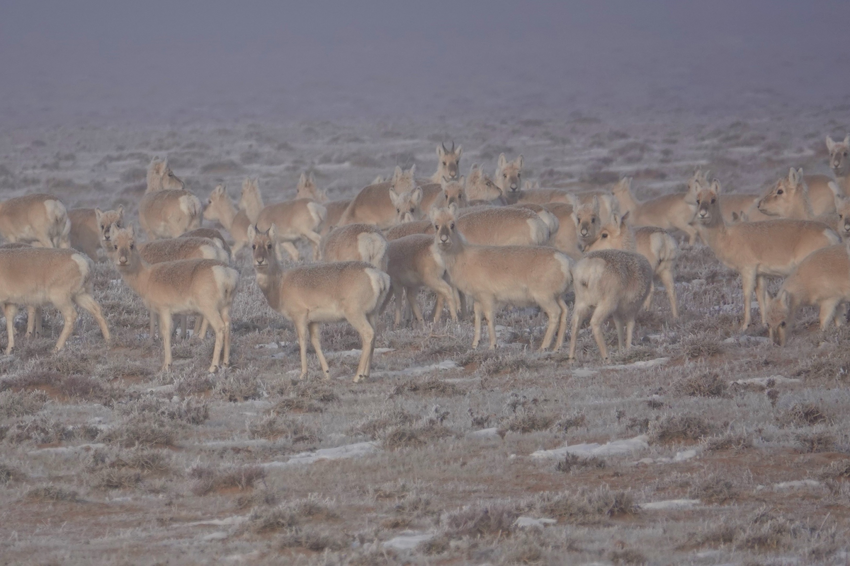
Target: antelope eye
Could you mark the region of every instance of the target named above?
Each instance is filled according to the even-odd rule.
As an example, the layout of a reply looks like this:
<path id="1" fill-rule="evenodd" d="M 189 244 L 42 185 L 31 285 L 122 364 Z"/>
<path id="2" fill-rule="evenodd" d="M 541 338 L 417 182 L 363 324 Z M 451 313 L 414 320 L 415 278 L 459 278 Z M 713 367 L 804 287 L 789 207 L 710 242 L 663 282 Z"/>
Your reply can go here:
<path id="1" fill-rule="evenodd" d="M 444 160 L 442 163 L 443 166 L 446 166 L 447 164 L 446 160 L 445 162 Z"/>
<path id="2" fill-rule="evenodd" d="M 135 245 L 134 244 L 130 244 L 130 246 L 129 246 L 131 250 L 134 250 L 135 249 Z"/>
<path id="3" fill-rule="evenodd" d="M 591 218 L 591 222 L 593 225 L 596 221 L 596 219 L 595 218 Z"/>
<path id="4" fill-rule="evenodd" d="M 509 176 L 506 174 L 504 174 L 503 177 L 506 178 Z"/>
<path id="5" fill-rule="evenodd" d="M 411 207 L 409 211 L 411 212 L 409 213 L 413 213 L 415 211 L 415 207 Z"/>
<path id="6" fill-rule="evenodd" d="M 270 243 L 268 244 L 267 245 L 267 249 L 271 250 L 272 248 L 272 244 Z"/>
<path id="7" fill-rule="evenodd" d="M 608 234 L 606 233 L 604 233 L 600 236 L 603 238 L 608 238 Z"/>
<path id="8" fill-rule="evenodd" d="M 782 321 L 779 326 L 784 328 L 786 326 L 786 322 L 784 321 Z"/>
<path id="9" fill-rule="evenodd" d="M 714 204 L 716 201 L 716 199 L 714 198 L 711 199 L 711 204 Z"/>
<path id="10" fill-rule="evenodd" d="M 784 191 L 781 189 L 777 191 L 777 195 L 781 195 L 784 194 Z"/>
<path id="11" fill-rule="evenodd" d="M 255 251 L 257 247 L 254 243 L 252 246 L 253 251 L 254 249 Z"/>
<path id="12" fill-rule="evenodd" d="M 117 251 L 118 250 L 118 246 L 117 245 L 113 245 L 113 251 Z"/>
<path id="13" fill-rule="evenodd" d="M 843 219 L 844 217 L 844 215 L 843 214 L 839 214 L 839 219 Z"/>
<path id="14" fill-rule="evenodd" d="M 455 224 L 453 223 L 450 224 L 450 229 L 454 230 Z"/>
<path id="15" fill-rule="evenodd" d="M 491 182 L 489 181 L 488 180 L 485 184 L 487 185 L 485 186 L 491 186 Z"/>
<path id="16" fill-rule="evenodd" d="M 401 209 L 399 208 L 397 208 L 397 213 L 401 213 Z"/>

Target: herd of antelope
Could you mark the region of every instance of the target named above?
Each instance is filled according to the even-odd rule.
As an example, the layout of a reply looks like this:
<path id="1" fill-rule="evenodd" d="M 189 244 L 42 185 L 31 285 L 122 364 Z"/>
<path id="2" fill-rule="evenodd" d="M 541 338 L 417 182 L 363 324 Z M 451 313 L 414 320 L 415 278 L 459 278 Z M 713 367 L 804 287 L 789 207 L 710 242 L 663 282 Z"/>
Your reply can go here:
<path id="1" fill-rule="evenodd" d="M 833 177 L 803 175 L 802 169 L 792 169 L 763 195 L 723 193 L 720 183 L 698 169 L 688 182 L 687 191 L 640 202 L 631 195 L 631 179 L 625 177 L 608 191 L 577 186 L 545 190 L 522 181 L 523 157 L 509 161 L 501 154 L 493 179 L 475 164 L 465 177 L 458 174 L 462 147 L 437 146 L 438 168 L 431 178 L 421 179 L 397 166 L 389 182 L 379 177 L 350 200 L 327 201 L 312 175 L 301 174 L 295 199 L 266 205 L 255 178 L 245 180 L 237 206 L 219 185 L 202 204 L 163 161 L 153 160 L 147 173 L 147 189 L 138 205 L 139 221 L 148 241 L 138 242 L 132 225 L 125 226 L 124 210 L 67 209 L 55 195 L 33 194 L 0 202 L 0 235 L 8 242 L 0 247 L 0 299 L 8 331 L 7 356 L 14 346 L 14 320 L 19 306 L 27 306 L 27 336 L 41 331 L 41 306 L 52 303 L 63 315 L 64 325 L 54 349 L 61 350 L 73 329 L 79 305 L 93 316 L 107 342 L 110 331 L 92 292 L 92 265 L 102 251 L 150 311 L 150 339 L 158 322 L 164 350 L 163 370 L 170 368 L 173 315 L 181 315 L 184 338 L 188 332 L 186 315 L 195 315 L 195 333 L 203 339 L 209 327 L 216 336 L 210 372 L 229 364 L 232 303 L 241 277 L 229 264 L 243 248 L 250 247 L 258 285 L 270 306 L 293 322 L 300 344 L 301 378 L 307 377 L 307 339 L 315 350 L 325 378 L 331 374 L 320 344 L 320 323 L 346 321 L 361 335 L 362 351 L 354 382 L 369 377 L 379 316 L 394 297 L 394 325 L 402 323 L 405 298 L 416 321 L 425 323 L 417 296 L 423 287 L 437 295 L 433 319 L 438 322 L 445 307 L 456 322 L 472 303 L 474 327 L 473 349 L 480 343 L 482 318 L 487 320 L 490 350 L 496 348 L 495 312 L 498 305 L 538 306 L 549 318 L 539 350 L 560 349 L 567 333 L 567 291 L 575 292 L 568 357 L 574 360 L 578 330 L 587 317 L 603 360 L 608 356 L 602 329 L 608 319 L 614 320 L 620 351 L 630 348 L 637 314 L 650 305 L 656 276 L 665 288 L 673 317 L 679 317 L 674 280 L 679 244 L 668 231 L 682 231 L 693 246 L 699 238 L 721 262 L 741 275 L 743 286 L 743 331 L 751 324 L 750 307 L 753 291 L 773 342 L 784 346 L 796 310 L 802 305 L 819 305 L 821 330 L 843 323 L 836 308 L 850 301 L 850 257 L 842 239 L 850 240 L 850 135 L 840 143 L 826 137 Z M 312 247 L 312 262 L 301 264 L 297 241 L 306 240 Z M 767 294 L 765 277 L 786 278 L 775 297 Z M 230 244 L 217 229 L 200 227 L 203 219 L 218 222 L 230 235 Z M 285 264 L 284 250 L 296 266 Z"/>

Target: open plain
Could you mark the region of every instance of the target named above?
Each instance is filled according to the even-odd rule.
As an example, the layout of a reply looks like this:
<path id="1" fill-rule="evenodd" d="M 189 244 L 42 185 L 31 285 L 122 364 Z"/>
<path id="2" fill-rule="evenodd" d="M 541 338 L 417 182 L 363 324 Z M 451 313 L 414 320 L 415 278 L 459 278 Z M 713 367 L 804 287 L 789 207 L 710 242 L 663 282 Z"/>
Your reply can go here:
<path id="1" fill-rule="evenodd" d="M 498 349 L 471 351 L 472 321 L 392 329 L 392 309 L 382 314 L 371 378 L 364 383 L 350 383 L 359 355 L 359 335 L 347 324 L 324 325 L 323 340 L 332 378 L 325 382 L 311 350 L 309 379 L 297 382 L 300 366 L 295 328 L 266 306 L 246 250 L 234 260 L 242 280 L 234 302 L 231 368 L 207 374 L 213 339 L 174 342 L 174 370 L 160 374 L 160 343 L 150 344 L 145 308 L 107 260 L 95 264 L 94 290 L 114 337 L 107 348 L 92 317 L 82 312 L 64 352 L 51 352 L 62 316 L 46 308 L 45 337 L 20 341 L 12 355 L 0 358 L 0 558 L 3 564 L 263 564 L 517 564 L 842 564 L 850 560 L 850 362 L 848 326 L 820 333 L 815 309 L 803 309 L 787 348 L 773 347 L 760 323 L 740 335 L 741 284 L 701 243 L 689 249 L 677 233 L 682 249 L 675 278 L 681 316 L 674 320 L 663 287 L 656 285 L 651 308 L 638 316 L 634 348 L 602 365 L 589 329 L 580 331 L 577 363 L 568 364 L 566 352 L 537 353 L 546 317 L 536 309 L 505 309 L 497 317 Z M 828 173 L 825 134 L 842 139 L 850 123 L 835 121 L 835 105 L 795 111 L 762 106 L 757 113 L 711 117 L 574 113 L 556 120 L 299 122 L 284 127 L 251 122 L 181 127 L 12 128 L 0 134 L 0 199 L 36 192 L 55 193 L 69 206 L 123 207 L 134 224 L 150 159 L 162 156 L 202 202 L 223 182 L 234 197 L 245 176 L 256 176 L 267 203 L 293 198 L 299 173 L 309 170 L 330 199 L 345 198 L 398 165 L 432 173 L 435 144 L 453 139 L 463 144 L 462 175 L 477 162 L 491 175 L 499 154 L 524 155 L 523 177 L 553 188 L 579 181 L 605 188 L 628 174 L 638 199 L 682 190 L 696 166 L 710 170 L 731 192 L 762 192 L 793 165 L 811 173 Z M 433 296 L 419 296 L 431 310 Z"/>

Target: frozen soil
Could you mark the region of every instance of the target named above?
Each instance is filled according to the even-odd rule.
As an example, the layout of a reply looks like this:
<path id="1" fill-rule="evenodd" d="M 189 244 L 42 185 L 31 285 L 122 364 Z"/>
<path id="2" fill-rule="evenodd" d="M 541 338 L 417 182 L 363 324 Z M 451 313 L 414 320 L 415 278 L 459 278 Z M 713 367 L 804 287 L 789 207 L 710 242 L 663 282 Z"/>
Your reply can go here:
<path id="1" fill-rule="evenodd" d="M 672 320 L 664 291 L 657 285 L 651 311 L 639 315 L 635 348 L 603 365 L 587 329 L 579 336 L 579 361 L 570 366 L 564 352 L 536 354 L 546 318 L 533 309 L 505 310 L 498 314 L 499 349 L 471 351 L 471 322 L 391 329 L 391 314 L 384 314 L 370 381 L 354 385 L 357 355 L 330 356 L 332 380 L 322 382 L 312 353 L 310 379 L 300 383 L 295 329 L 266 306 L 246 253 L 235 260 L 243 278 L 234 309 L 233 368 L 207 375 L 213 340 L 174 342 L 175 370 L 160 375 L 160 345 L 147 346 L 147 314 L 107 262 L 96 265 L 95 292 L 115 336 L 105 348 L 96 324 L 83 312 L 64 353 L 51 352 L 62 318 L 47 308 L 47 337 L 21 342 L 12 355 L 0 358 L 0 562 L 51 564 L 129 563 L 444 564 L 489 563 L 738 564 L 847 563 L 850 520 L 850 358 L 847 327 L 819 333 L 815 311 L 804 310 L 787 349 L 767 345 L 765 328 L 756 324 L 743 339 L 735 339 L 741 312 L 741 281 L 702 246 L 683 250 L 675 281 L 682 315 Z M 309 122 L 285 125 L 249 123 L 135 127 L 13 129 L 0 132 L 0 197 L 51 191 L 71 207 L 123 205 L 133 220 L 150 159 L 167 156 L 173 169 L 202 200 L 222 181 L 235 197 L 244 176 L 258 176 L 267 203 L 292 197 L 298 173 L 310 169 L 331 199 L 349 197 L 374 177 L 415 163 L 421 176 L 432 174 L 435 144 L 453 139 L 464 146 L 462 173 L 475 161 L 492 173 L 499 152 L 526 157 L 524 177 L 554 188 L 579 180 L 603 186 L 629 174 L 639 199 L 682 189 L 696 165 L 710 169 L 730 191 L 759 192 L 792 166 L 827 173 L 824 135 L 842 138 L 850 126 L 825 106 L 794 112 L 778 107 L 709 119 L 696 115 L 576 115 L 552 120 Z M 323 327 L 324 349 L 343 353 L 360 348 L 356 332 L 342 324 Z"/>

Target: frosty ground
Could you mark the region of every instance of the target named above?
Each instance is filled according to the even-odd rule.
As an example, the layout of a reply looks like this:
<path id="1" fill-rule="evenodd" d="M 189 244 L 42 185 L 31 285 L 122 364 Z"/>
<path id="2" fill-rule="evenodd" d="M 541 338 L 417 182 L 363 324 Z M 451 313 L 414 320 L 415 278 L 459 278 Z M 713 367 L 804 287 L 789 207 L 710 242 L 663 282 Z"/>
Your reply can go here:
<path id="1" fill-rule="evenodd" d="M 48 308 L 45 338 L 21 342 L 12 355 L 0 359 L 0 506 L 7 511 L 0 527 L 0 563 L 113 563 L 462 564 L 466 563 L 739 564 L 846 563 L 850 520 L 850 414 L 848 328 L 818 332 L 815 312 L 804 310 L 787 349 L 768 344 L 761 324 L 740 336 L 741 279 L 718 263 L 702 245 L 682 251 L 675 278 L 682 316 L 673 321 L 663 290 L 657 285 L 651 310 L 639 316 L 634 350 L 602 365 L 590 333 L 580 334 L 578 363 L 569 365 L 564 352 L 536 354 L 546 318 L 534 309 L 507 309 L 497 316 L 499 349 L 471 351 L 471 322 L 392 329 L 390 313 L 384 314 L 370 381 L 352 384 L 359 338 L 347 325 L 325 325 L 323 335 L 333 379 L 322 382 L 312 353 L 310 380 L 297 382 L 299 359 L 294 328 L 266 306 L 246 253 L 235 260 L 243 279 L 234 307 L 233 368 L 215 375 L 206 374 L 213 341 L 175 343 L 175 370 L 160 375 L 160 345 L 149 345 L 144 307 L 106 261 L 96 265 L 95 292 L 115 336 L 106 348 L 92 319 L 82 313 L 74 335 L 60 355 L 51 351 L 62 317 Z M 719 116 L 575 113 L 555 119 L 262 123 L 197 125 L 12 128 L 0 133 L 0 199 L 36 191 L 56 194 L 70 207 L 123 205 L 133 220 L 150 159 L 162 156 L 202 201 L 219 182 L 235 196 L 244 176 L 258 176 L 266 203 L 292 198 L 298 174 L 309 169 L 330 198 L 344 198 L 399 164 L 429 176 L 436 164 L 434 145 L 453 140 L 463 144 L 462 174 L 476 161 L 492 172 L 499 153 L 525 155 L 524 177 L 554 188 L 578 180 L 605 186 L 628 174 L 639 199 L 682 189 L 696 165 L 711 170 L 728 191 L 757 193 L 793 166 L 826 174 L 825 134 L 843 138 L 850 124 L 834 121 L 836 108 L 825 106 L 791 112 L 782 106 Z"/>

